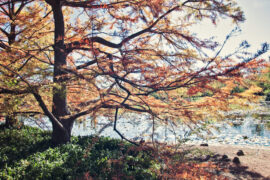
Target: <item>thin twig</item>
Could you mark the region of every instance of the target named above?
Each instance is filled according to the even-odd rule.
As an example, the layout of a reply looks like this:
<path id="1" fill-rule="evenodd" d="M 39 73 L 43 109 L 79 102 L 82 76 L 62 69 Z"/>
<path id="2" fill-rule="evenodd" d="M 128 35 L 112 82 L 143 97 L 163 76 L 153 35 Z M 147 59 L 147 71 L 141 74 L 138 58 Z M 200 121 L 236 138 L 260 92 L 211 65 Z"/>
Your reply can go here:
<path id="1" fill-rule="evenodd" d="M 139 146 L 139 144 L 136 144 L 138 143 L 132 141 L 128 139 L 119 132 L 121 131 L 118 131 L 116 127 L 117 125 L 118 110 L 119 109 L 117 106 L 115 113 L 114 127 L 114 131 L 117 132 L 118 135 L 123 139 L 131 143 L 132 144 L 133 144 L 137 146 Z"/>

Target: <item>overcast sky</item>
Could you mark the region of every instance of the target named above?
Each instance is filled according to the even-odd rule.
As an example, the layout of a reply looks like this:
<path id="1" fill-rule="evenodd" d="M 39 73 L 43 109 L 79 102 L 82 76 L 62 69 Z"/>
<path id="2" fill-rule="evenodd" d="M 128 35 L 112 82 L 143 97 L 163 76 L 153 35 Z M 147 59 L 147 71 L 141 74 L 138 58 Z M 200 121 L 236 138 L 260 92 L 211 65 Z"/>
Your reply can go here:
<path id="1" fill-rule="evenodd" d="M 237 37 L 233 37 L 227 44 L 226 49 L 225 47 L 224 53 L 229 52 L 237 47 L 243 40 L 247 40 L 251 46 L 250 50 L 253 52 L 260 48 L 262 43 L 266 42 L 270 43 L 270 0 L 236 0 L 244 12 L 245 14 L 246 21 L 240 24 L 242 31 Z M 217 25 L 216 27 L 210 24 L 210 22 L 203 22 L 195 28 L 196 33 L 200 36 L 206 38 L 210 36 L 215 36 L 217 40 L 222 42 L 235 26 L 230 20 L 224 20 L 222 19 Z M 270 55 L 270 51 L 262 57 L 267 59 Z"/>

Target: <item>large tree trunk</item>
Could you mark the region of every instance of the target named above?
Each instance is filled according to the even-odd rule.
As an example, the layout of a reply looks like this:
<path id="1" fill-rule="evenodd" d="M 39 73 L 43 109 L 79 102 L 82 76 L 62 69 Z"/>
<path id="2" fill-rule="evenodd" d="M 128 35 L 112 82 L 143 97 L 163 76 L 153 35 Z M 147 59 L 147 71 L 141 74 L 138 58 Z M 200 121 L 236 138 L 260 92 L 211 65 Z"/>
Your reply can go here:
<path id="1" fill-rule="evenodd" d="M 60 144 L 64 144 L 70 141 L 72 128 L 73 126 L 73 121 L 64 121 L 60 123 L 64 124 L 63 125 L 65 129 L 66 130 L 61 129 L 57 124 L 53 123 L 52 122 L 53 126 L 52 139 L 52 143 L 56 145 Z"/>
<path id="2" fill-rule="evenodd" d="M 53 12 L 54 18 L 55 28 L 54 57 L 54 71 L 53 80 L 56 85 L 53 89 L 53 103 L 52 112 L 54 116 L 58 119 L 65 129 L 65 130 L 61 129 L 57 124 L 53 123 L 53 128 L 52 139 L 54 144 L 62 144 L 67 143 L 70 139 L 73 122 L 74 121 L 62 120 L 63 117 L 69 114 L 69 111 L 67 105 L 67 90 L 66 85 L 64 81 L 64 76 L 67 74 L 63 71 L 63 67 L 67 66 L 67 60 L 66 62 L 67 55 L 64 44 L 64 39 L 65 35 L 64 28 L 64 19 L 61 5 L 60 0 L 46 0 L 51 5 Z"/>

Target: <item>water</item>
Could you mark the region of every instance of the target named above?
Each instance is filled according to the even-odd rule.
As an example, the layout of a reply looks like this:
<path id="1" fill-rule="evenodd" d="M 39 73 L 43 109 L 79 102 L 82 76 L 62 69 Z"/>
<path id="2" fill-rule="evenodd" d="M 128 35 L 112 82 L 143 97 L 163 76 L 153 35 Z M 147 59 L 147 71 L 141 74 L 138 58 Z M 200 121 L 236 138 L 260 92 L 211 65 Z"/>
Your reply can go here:
<path id="1" fill-rule="evenodd" d="M 241 124 L 233 124 L 232 128 L 231 126 L 232 131 L 236 132 L 237 134 L 241 134 L 249 137 L 256 136 L 258 136 L 270 138 L 270 131 L 265 127 L 266 125 L 262 123 L 257 123 L 252 120 L 254 119 L 250 119 L 248 118 Z"/>
<path id="2" fill-rule="evenodd" d="M 153 127 L 153 121 L 147 114 L 130 114 L 126 116 L 122 116 L 117 122 L 117 129 L 127 138 L 135 141 L 140 139 L 151 140 L 162 142 L 176 143 L 185 139 L 189 139 L 188 143 L 195 144 L 201 143 L 216 144 L 246 145 L 251 145 L 270 146 L 270 129 L 269 127 L 270 115 L 257 113 L 247 113 L 243 111 L 231 113 L 226 120 L 211 125 L 216 128 L 210 128 L 209 131 L 201 130 L 200 125 L 192 131 L 188 126 L 183 124 L 175 125 L 172 122 L 168 121 L 167 125 L 161 124 L 157 122 L 154 123 L 154 130 Z M 89 119 L 83 123 L 75 123 L 73 128 L 72 135 L 79 136 L 92 135 L 94 134 L 103 136 L 107 136 L 115 138 L 121 138 L 113 129 L 113 122 L 104 117 L 98 117 L 96 126 Z M 37 120 L 29 119 L 24 123 L 33 126 L 37 126 L 44 129 L 51 129 L 51 124 L 45 118 Z"/>
<path id="3" fill-rule="evenodd" d="M 215 137 L 216 138 L 208 140 L 207 142 L 212 143 L 232 144 L 233 145 L 253 145 L 270 146 L 270 130 L 268 126 L 267 128 L 267 122 L 269 121 L 263 121 L 256 119 L 253 117 L 249 115 L 247 115 L 242 118 L 240 122 L 233 119 L 227 119 L 227 123 L 222 123 L 216 124 L 220 131 L 213 130 L 213 133 Z"/>

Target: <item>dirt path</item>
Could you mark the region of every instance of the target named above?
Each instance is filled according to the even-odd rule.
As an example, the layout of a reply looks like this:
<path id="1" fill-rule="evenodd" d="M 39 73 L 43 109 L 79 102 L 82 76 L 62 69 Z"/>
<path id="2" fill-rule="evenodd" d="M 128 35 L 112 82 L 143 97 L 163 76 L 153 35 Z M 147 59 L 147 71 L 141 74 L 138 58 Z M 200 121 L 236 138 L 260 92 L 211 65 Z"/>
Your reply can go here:
<path id="1" fill-rule="evenodd" d="M 240 160 L 240 164 L 239 168 L 244 168 L 245 172 L 252 172 L 257 173 L 261 175 L 266 178 L 261 178 L 264 179 L 268 179 L 270 180 L 270 147 L 243 146 L 219 145 L 211 145 L 204 147 L 198 146 L 199 148 L 204 149 L 208 149 L 213 152 L 217 154 L 223 155 L 227 155 L 231 161 L 234 157 L 238 157 Z M 237 154 L 236 153 L 240 150 L 244 151 L 244 156 L 237 156 Z"/>

